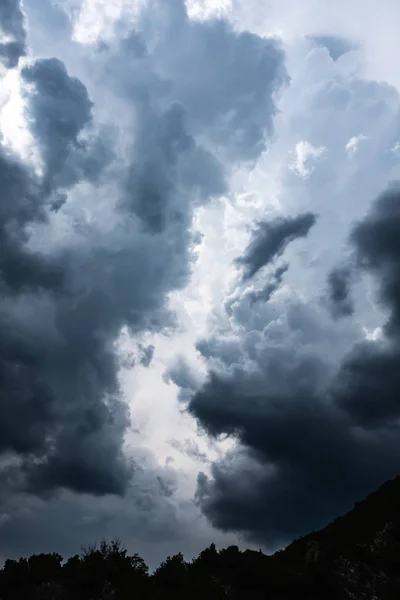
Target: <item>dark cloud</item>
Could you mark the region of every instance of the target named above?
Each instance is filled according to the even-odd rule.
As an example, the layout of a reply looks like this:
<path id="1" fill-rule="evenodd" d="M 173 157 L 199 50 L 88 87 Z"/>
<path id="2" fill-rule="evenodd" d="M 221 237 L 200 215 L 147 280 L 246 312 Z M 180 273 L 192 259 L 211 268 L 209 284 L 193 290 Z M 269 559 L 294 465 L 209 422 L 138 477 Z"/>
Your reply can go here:
<path id="1" fill-rule="evenodd" d="M 379 300 L 388 311 L 388 318 L 383 328 L 383 337 L 372 344 L 366 342 L 355 347 L 343 363 L 336 384 L 337 388 L 335 392 L 338 402 L 351 416 L 354 423 L 368 429 L 395 426 L 400 416 L 400 405 L 398 401 L 399 379 L 397 365 L 400 359 L 400 246 L 396 229 L 400 226 L 400 184 L 394 183 L 378 198 L 368 216 L 354 227 L 351 236 L 351 240 L 356 250 L 358 268 L 374 275 L 379 283 Z"/>
<path id="2" fill-rule="evenodd" d="M 212 471 L 212 479 L 202 485 L 202 508 L 213 524 L 225 530 L 241 530 L 250 538 L 272 546 L 276 546 L 323 524 L 349 506 L 352 501 L 397 469 L 398 461 L 392 451 L 398 452 L 399 444 L 394 434 L 363 439 L 352 432 L 350 419 L 335 406 L 330 405 L 328 397 L 322 398 L 314 381 L 318 364 L 301 362 L 284 367 L 277 361 L 271 360 L 264 373 L 257 378 L 246 372 L 244 368 L 237 367 L 233 376 L 224 379 L 216 375 L 211 376 L 210 382 L 192 399 L 191 410 L 212 435 L 228 434 L 237 436 L 241 444 L 251 451 L 242 457 L 235 455 L 221 463 L 214 463 Z"/>
<path id="3" fill-rule="evenodd" d="M 400 356 L 398 344 L 388 346 L 379 342 L 371 342 L 358 345 L 346 359 L 342 365 L 334 388 L 335 398 L 338 403 L 350 416 L 355 426 L 360 426 L 367 430 L 371 430 L 393 426 L 396 427 L 396 423 L 400 416 L 400 409 L 398 397 L 400 378 L 397 367 Z"/>
<path id="4" fill-rule="evenodd" d="M 189 363 L 182 356 L 178 356 L 170 366 L 166 370 L 164 374 L 164 379 L 166 383 L 172 383 L 179 388 L 179 393 L 178 397 L 180 401 L 187 401 L 199 387 L 200 383 L 198 375 L 194 371 Z"/>
<path id="5" fill-rule="evenodd" d="M 100 105 L 103 95 L 116 103 L 106 107 L 116 123 L 115 132 L 104 129 L 95 121 L 95 106 L 83 82 L 69 73 L 62 61 L 55 58 L 34 59 L 21 70 L 21 82 L 29 127 L 40 156 L 40 169 L 15 157 L 10 149 L 0 146 L 0 296 L 0 452 L 5 459 L 9 493 L 49 494 L 60 488 L 98 495 L 124 493 L 137 472 L 136 460 L 131 463 L 124 451 L 125 434 L 129 425 L 129 412 L 120 391 L 118 341 L 122 328 L 134 335 L 143 331 L 158 331 L 174 324 L 174 317 L 167 308 L 167 294 L 188 282 L 196 236 L 192 229 L 193 208 L 226 190 L 226 164 L 213 153 L 212 144 L 218 139 L 219 149 L 240 159 L 259 153 L 265 135 L 271 128 L 275 107 L 273 96 L 285 77 L 283 53 L 275 41 L 235 33 L 227 23 L 191 24 L 181 2 L 162 8 L 166 23 L 158 23 L 158 12 L 144 11 L 141 51 L 128 52 L 132 36 L 118 47 L 96 52 L 92 72 L 101 74 Z M 18 5 L 7 2 L 0 15 L 15 36 L 25 40 Z M 150 345 L 138 359 L 148 366 L 153 350 Z M 196 43 L 185 47 L 188 32 L 194 32 Z M 224 123 L 215 140 L 213 132 L 217 122 Z M 247 104 L 242 102 L 254 85 L 254 94 Z M 159 44 L 150 52 L 156 31 Z M 206 73 L 217 85 L 206 85 Z M 188 76 L 197 73 L 195 82 L 189 83 Z M 161 485 L 158 493 L 173 488 Z M 268 126 L 261 130 L 261 116 Z M 230 114 L 234 121 L 223 121 Z"/>
<path id="6" fill-rule="evenodd" d="M 79 278 L 81 258 L 74 248 L 47 253 L 35 248 L 30 239 L 36 226 L 49 227 L 48 217 L 54 200 L 60 193 L 54 182 L 68 156 L 69 145 L 75 143 L 79 132 L 90 118 L 90 105 L 84 86 L 68 76 L 63 65 L 56 60 L 41 60 L 25 70 L 25 76 L 36 88 L 29 105 L 32 116 L 32 131 L 40 141 L 40 149 L 45 166 L 43 178 L 39 176 L 27 165 L 23 165 L 3 148 L 0 158 L 3 183 L 0 226 L 2 247 L 0 283 L 2 298 L 0 314 L 2 349 L 0 365 L 1 406 L 0 415 L 1 429 L 7 432 L 2 441 L 2 452 L 14 452 L 22 457 L 21 471 L 28 489 L 38 491 L 60 487 L 98 493 L 121 492 L 125 488 L 130 468 L 122 454 L 123 435 L 128 419 L 126 407 L 118 401 L 117 365 L 110 346 L 111 336 L 117 333 L 112 316 L 107 320 L 101 311 L 96 315 L 84 304 L 89 297 L 96 298 L 97 310 L 102 306 L 101 294 L 93 291 L 83 298 Z"/>
<path id="7" fill-rule="evenodd" d="M 39 140 L 41 149 L 46 166 L 53 166 L 48 162 L 55 160 L 58 169 L 60 163 L 66 159 L 69 147 L 77 145 L 79 135 L 86 124 L 90 121 L 92 105 L 85 86 L 80 80 L 69 75 L 64 64 L 56 58 L 50 59 L 40 59 L 22 69 L 22 76 L 25 82 L 34 85 L 34 92 L 31 96 L 29 107 L 29 115 L 31 119 L 31 129 L 35 136 Z"/>
<path id="8" fill-rule="evenodd" d="M 125 201 L 150 232 L 159 233 L 169 226 L 168 221 L 187 223 L 188 199 L 181 194 L 198 193 L 202 199 L 221 194 L 226 190 L 222 168 L 213 155 L 197 145 L 193 137 L 187 133 L 185 125 L 185 111 L 181 104 L 174 103 L 161 113 L 158 119 L 154 119 L 154 114 L 144 109 L 138 134 L 140 154 L 132 165 L 126 184 L 126 192 Z"/>
<path id="9" fill-rule="evenodd" d="M 288 263 L 276 268 L 266 285 L 260 290 L 252 292 L 250 292 L 249 297 L 251 303 L 258 302 L 268 302 L 271 298 L 274 293 L 278 290 L 283 280 L 283 278 L 289 267 Z"/>
<path id="10" fill-rule="evenodd" d="M 249 538 L 274 547 L 322 525 L 351 507 L 352 503 L 398 472 L 400 467 L 399 419 L 400 415 L 398 366 L 400 358 L 400 246 L 397 233 L 400 226 L 400 186 L 394 185 L 375 202 L 369 214 L 353 228 L 350 239 L 355 252 L 358 271 L 374 274 L 379 287 L 379 298 L 390 314 L 381 340 L 359 341 L 338 361 L 334 356 L 336 323 L 312 328 L 300 306 L 287 306 L 285 318 L 279 317 L 273 327 L 267 322 L 260 331 L 244 331 L 236 339 L 225 340 L 225 349 L 214 341 L 213 368 L 205 384 L 191 399 L 189 409 L 211 436 L 229 435 L 238 441 L 237 447 L 223 460 L 213 465 L 211 479 L 200 473 L 196 498 L 205 513 L 214 525 L 224 530 L 242 531 Z M 251 353 L 247 341 L 250 337 L 253 341 Z M 220 362 L 214 362 L 220 351 Z M 308 309 L 317 313 L 317 306 Z"/>
<path id="11" fill-rule="evenodd" d="M 347 266 L 334 268 L 328 276 L 328 298 L 333 317 L 344 317 L 352 315 L 354 312 L 354 308 L 350 289 L 353 274 L 351 268 Z"/>
<path id="12" fill-rule="evenodd" d="M 149 367 L 153 359 L 155 347 L 153 345 L 149 345 L 145 347 L 141 346 L 139 347 L 140 353 L 140 362 L 142 366 Z"/>
<path id="13" fill-rule="evenodd" d="M 118 53 L 110 53 L 106 72 L 121 93 L 134 96 L 142 95 L 137 83 L 145 80 L 158 103 L 171 103 L 178 102 L 185 107 L 188 127 L 194 137 L 200 136 L 206 148 L 218 148 L 218 155 L 230 161 L 254 161 L 264 149 L 273 128 L 273 118 L 276 113 L 275 92 L 288 81 L 282 46 L 277 39 L 261 37 L 252 33 L 235 31 L 228 21 L 221 19 L 211 19 L 204 21 L 188 19 L 184 0 L 173 0 L 167 6 L 159 0 L 152 0 L 144 14 L 135 24 L 136 33 L 127 32 Z M 126 78 L 126 61 L 136 77 Z M 124 68 L 121 69 L 121 51 L 124 56 Z"/>
<path id="14" fill-rule="evenodd" d="M 330 55 L 333 60 L 337 60 L 343 55 L 349 52 L 358 48 L 358 45 L 351 41 L 345 38 L 340 36 L 328 35 L 316 35 L 308 37 L 317 45 L 326 48 Z"/>
<path id="15" fill-rule="evenodd" d="M 2 534 L 0 542 L 0 563 L 5 558 L 43 552 L 59 552 L 66 557 L 79 553 L 82 545 L 94 544 L 103 538 L 110 539 L 117 536 L 124 540 L 130 550 L 138 552 L 155 568 L 173 548 L 186 551 L 196 553 L 207 543 L 201 538 L 203 532 L 194 525 L 194 510 L 190 505 L 177 507 L 174 498 L 175 491 L 180 482 L 174 468 L 158 466 L 150 454 L 136 447 L 133 451 L 136 458 L 135 475 L 129 485 L 125 497 L 111 496 L 97 497 L 95 503 L 90 495 L 78 495 L 64 490 L 50 499 L 24 495 L 10 495 L 5 493 L 11 486 L 10 476 L 6 479 L 2 468 L 0 497 Z"/>
<path id="16" fill-rule="evenodd" d="M 294 217 L 278 217 L 268 222 L 262 222 L 258 223 L 257 228 L 253 231 L 251 240 L 243 256 L 237 260 L 238 264 L 243 265 L 244 269 L 244 278 L 248 279 L 254 276 L 257 272 L 276 258 L 282 255 L 289 243 L 298 238 L 307 236 L 311 228 L 316 222 L 316 215 L 309 213 L 305 213 Z"/>
<path id="17" fill-rule="evenodd" d="M 26 34 L 24 18 L 20 0 L 2 0 L 0 7 L 0 32 L 5 37 L 5 41 L 0 44 L 0 60 L 6 68 L 12 68 L 16 67 L 20 58 L 26 54 Z"/>
<path id="18" fill-rule="evenodd" d="M 355 226 L 351 235 L 351 240 L 356 249 L 359 268 L 378 276 L 380 287 L 380 300 L 390 309 L 390 316 L 385 330 L 391 337 L 399 335 L 400 313 L 400 245 L 398 235 L 398 226 L 400 222 L 400 184 L 395 182 L 375 202 L 369 215 Z"/>
<path id="19" fill-rule="evenodd" d="M 167 383 L 171 382 L 178 386 L 178 387 L 187 389 L 192 391 L 196 389 L 198 384 L 198 380 L 190 365 L 184 358 L 180 356 L 175 361 L 165 372 L 164 378 Z"/>
<path id="20" fill-rule="evenodd" d="M 279 42 L 273 39 L 266 39 L 248 32 L 236 33 L 226 20 L 191 21 L 184 17 L 178 25 L 169 34 L 178 35 L 180 47 L 185 48 L 185 52 L 177 54 L 171 51 L 169 40 L 168 45 L 164 42 L 160 45 L 159 52 L 166 52 L 165 71 L 180 72 L 180 76 L 175 78 L 176 82 L 174 92 L 183 104 L 190 109 L 190 121 L 195 131 L 204 132 L 213 144 L 225 148 L 230 157 L 242 160 L 254 160 L 264 149 L 267 137 L 273 130 L 273 120 L 276 110 L 273 97 L 274 92 L 282 83 L 287 81 L 287 75 L 283 63 L 283 54 Z"/>
<path id="21" fill-rule="evenodd" d="M 37 60 L 22 69 L 22 79 L 29 85 L 25 94 L 29 102 L 27 111 L 31 126 L 31 131 L 39 147 L 45 169 L 43 185 L 47 193 L 58 188 L 70 187 L 81 180 L 94 181 L 113 158 L 112 145 L 114 140 L 91 133 L 89 127 L 92 122 L 92 104 L 85 86 L 78 78 L 69 75 L 63 62 L 55 58 Z M 85 129 L 85 136 L 81 135 Z"/>

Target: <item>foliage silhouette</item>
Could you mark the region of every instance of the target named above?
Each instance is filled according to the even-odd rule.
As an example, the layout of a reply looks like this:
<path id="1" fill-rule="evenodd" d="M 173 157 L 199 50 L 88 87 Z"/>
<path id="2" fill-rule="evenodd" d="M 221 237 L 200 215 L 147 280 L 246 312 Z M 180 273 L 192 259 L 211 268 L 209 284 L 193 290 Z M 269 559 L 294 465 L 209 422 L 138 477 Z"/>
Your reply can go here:
<path id="1" fill-rule="evenodd" d="M 392 600 L 400 598 L 400 477 L 385 484 L 362 502 L 356 503 L 354 509 L 319 531 L 294 541 L 287 548 L 272 555 L 250 550 L 241 551 L 236 545 L 218 551 L 213 543 L 190 562 L 181 553 L 167 557 L 151 575 L 143 559 L 137 554 L 130 555 L 118 539 L 83 548 L 81 553 L 64 561 L 59 554 L 40 554 L 16 560 L 6 560 L 0 572 L 0 600 L 205 600 L 328 600 L 367 599 Z"/>

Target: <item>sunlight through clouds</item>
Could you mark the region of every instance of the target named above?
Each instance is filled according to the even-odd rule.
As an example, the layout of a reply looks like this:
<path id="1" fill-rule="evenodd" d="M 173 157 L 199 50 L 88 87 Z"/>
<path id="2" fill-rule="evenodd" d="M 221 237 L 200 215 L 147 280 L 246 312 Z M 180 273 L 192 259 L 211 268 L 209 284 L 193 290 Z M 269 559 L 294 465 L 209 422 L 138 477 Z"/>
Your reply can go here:
<path id="1" fill-rule="evenodd" d="M 40 154 L 36 146 L 32 135 L 27 127 L 26 102 L 21 92 L 21 84 L 18 70 L 11 70 L 1 79 L 0 120 L 0 129 L 2 137 L 2 142 L 8 147 L 12 148 L 20 157 L 33 165 L 38 175 L 42 172 L 43 167 Z"/>
<path id="2" fill-rule="evenodd" d="M 74 22 L 74 39 L 78 42 L 84 44 L 91 44 L 95 42 L 99 39 L 107 39 L 113 36 L 113 26 L 119 19 L 124 18 L 134 19 L 144 5 L 147 0 L 114 0 L 110 2 L 106 0 L 83 0 L 82 5 Z"/>
<path id="3" fill-rule="evenodd" d="M 56 541 L 71 554 L 77 542 L 70 529 L 75 513 L 87 537 L 128 531 L 127 545 L 138 542 L 154 563 L 167 546 L 187 553 L 207 542 L 243 541 L 267 548 L 280 545 L 332 517 L 394 469 L 398 442 L 388 434 L 395 403 L 399 333 L 397 220 L 400 172 L 400 83 L 397 66 L 399 4 L 389 0 L 386 12 L 373 0 L 367 10 L 361 0 L 332 3 L 267 0 L 81 0 L 24 2 L 27 25 L 18 0 L 12 0 L 0 49 L 3 68 L 0 95 L 0 175 L 3 199 L 0 206 L 0 342 L 0 462 L 6 456 L 9 471 L 0 492 L 1 555 L 7 545 L 16 553 L 29 546 L 37 523 L 43 524 L 39 551 Z M 336 496 L 333 500 L 323 478 L 322 445 L 331 464 Z M 370 427 L 383 450 L 353 437 L 354 427 Z M 371 363 L 382 380 L 382 412 L 375 410 Z"/>
<path id="4" fill-rule="evenodd" d="M 232 8 L 232 0 L 186 0 L 186 4 L 189 16 L 195 19 L 205 19 L 215 17 L 219 18 L 228 16 Z"/>

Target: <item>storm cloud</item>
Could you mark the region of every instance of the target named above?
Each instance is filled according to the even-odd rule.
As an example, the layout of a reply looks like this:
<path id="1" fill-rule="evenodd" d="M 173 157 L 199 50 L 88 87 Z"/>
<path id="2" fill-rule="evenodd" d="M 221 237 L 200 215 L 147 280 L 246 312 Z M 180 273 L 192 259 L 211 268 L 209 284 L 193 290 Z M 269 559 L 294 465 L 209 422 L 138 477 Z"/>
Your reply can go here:
<path id="1" fill-rule="evenodd" d="M 353 502 L 399 471 L 399 427 L 400 405 L 398 401 L 399 325 L 400 246 L 397 233 L 400 226 L 400 187 L 394 184 L 376 200 L 368 215 L 353 227 L 350 240 L 359 273 L 371 273 L 377 281 L 380 300 L 389 312 L 383 337 L 377 340 L 359 340 L 338 364 L 321 346 L 323 338 L 334 346 L 334 326 L 329 324 L 314 337 L 309 322 L 304 318 L 309 310 L 299 302 L 290 302 L 286 308 L 285 327 L 279 319 L 272 328 L 272 322 L 262 330 L 244 333 L 229 342 L 231 360 L 225 347 L 223 362 L 216 363 L 203 386 L 192 398 L 188 407 L 211 436 L 229 435 L 237 440 L 237 445 L 224 460 L 213 464 L 211 478 L 201 473 L 198 479 L 197 501 L 213 524 L 221 529 L 242 531 L 250 539 L 275 547 L 326 523 L 336 515 L 349 509 Z M 245 340 L 253 337 L 252 352 Z"/>
<path id="2" fill-rule="evenodd" d="M 20 58 L 26 54 L 26 33 L 24 19 L 24 15 L 22 11 L 21 5 L 19 0 L 3 0 L 0 6 L 0 32 L 5 40 L 0 43 L 0 60 L 6 68 L 12 68 L 16 67 Z"/>
<path id="3" fill-rule="evenodd" d="M 244 267 L 244 278 L 248 279 L 254 276 L 257 272 L 276 258 L 280 257 L 284 252 L 288 244 L 299 238 L 306 237 L 312 227 L 316 222 L 316 215 L 310 213 L 306 213 L 293 217 L 277 217 L 271 221 L 258 223 L 257 228 L 253 231 L 251 240 L 243 256 L 239 258 L 237 262 Z"/>
<path id="4" fill-rule="evenodd" d="M 354 312 L 354 308 L 350 291 L 352 276 L 353 274 L 350 266 L 344 266 L 333 269 L 328 276 L 328 300 L 334 317 L 343 317 L 352 315 Z"/>
<path id="5" fill-rule="evenodd" d="M 97 54 L 103 87 L 123 99 L 122 116 L 134 114 L 135 118 L 109 129 L 96 121 L 96 105 L 83 81 L 73 75 L 59 58 L 30 59 L 22 64 L 19 77 L 26 127 L 37 152 L 35 161 L 24 160 L 10 147 L 0 146 L 0 232 L 2 252 L 0 258 L 0 452 L 7 458 L 5 465 L 10 494 L 24 492 L 41 495 L 64 488 L 81 494 L 124 494 L 139 465 L 123 448 L 131 416 L 120 389 L 118 339 L 124 327 L 134 336 L 174 326 L 174 317 L 167 305 L 167 293 L 188 283 L 196 238 L 192 225 L 193 208 L 225 192 L 229 162 L 218 159 L 212 151 L 216 120 L 234 117 L 218 133 L 218 142 L 228 155 L 233 147 L 236 161 L 260 154 L 268 128 L 261 127 L 260 114 L 267 115 L 270 131 L 275 107 L 272 97 L 285 78 L 284 55 L 277 41 L 236 33 L 225 22 L 191 25 L 182 3 L 176 2 L 162 11 L 167 24 L 173 20 L 175 29 L 164 29 L 149 5 L 142 16 L 142 51 L 129 52 L 137 33 L 129 32 L 112 48 Z M 14 67 L 25 52 L 24 20 L 19 2 L 5 2 L 0 10 L 2 30 L 16 40 L 0 47 L 8 68 Z M 182 46 L 190 31 L 197 39 L 190 52 L 192 74 L 197 73 L 190 96 L 184 78 L 190 68 Z M 244 110 L 242 101 L 262 71 L 264 75 L 260 90 Z M 240 60 L 241 79 L 224 69 L 232 51 Z M 222 87 L 205 85 L 197 70 L 222 83 Z M 154 352 L 150 345 L 143 350 L 142 365 L 149 366 Z M 152 35 L 160 31 L 160 47 L 151 53 Z M 221 43 L 222 61 L 209 60 Z M 250 63 L 256 65 L 249 74 L 246 69 Z M 158 82 L 167 93 L 159 95 Z M 111 76 L 113 60 L 119 63 Z M 182 55 L 182 65 L 172 61 Z"/>
<path id="6" fill-rule="evenodd" d="M 326 523 L 399 470 L 398 364 L 400 357 L 400 250 L 398 245 L 400 185 L 386 183 L 399 178 L 399 97 L 386 60 L 381 74 L 374 57 L 389 48 L 372 36 L 365 45 L 366 22 L 348 20 L 347 38 L 336 37 L 342 9 L 305 6 L 282 19 L 280 8 L 256 2 L 242 14 L 237 1 L 223 18 L 188 17 L 195 4 L 181 0 L 113 3 L 112 12 L 103 0 L 61 3 L 5 0 L 0 7 L 0 475 L 0 557 L 40 551 L 78 552 L 81 544 L 117 535 L 155 564 L 172 552 L 194 553 L 212 541 L 245 539 L 271 549 Z M 280 30 L 283 40 L 269 35 Z"/>

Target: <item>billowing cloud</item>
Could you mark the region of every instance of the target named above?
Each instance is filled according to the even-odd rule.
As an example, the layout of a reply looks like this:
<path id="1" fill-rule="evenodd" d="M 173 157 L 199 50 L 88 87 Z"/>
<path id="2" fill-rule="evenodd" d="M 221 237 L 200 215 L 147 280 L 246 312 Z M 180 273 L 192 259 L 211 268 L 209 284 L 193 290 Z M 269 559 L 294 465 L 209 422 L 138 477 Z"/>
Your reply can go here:
<path id="1" fill-rule="evenodd" d="M 318 45 L 327 49 L 332 59 L 335 60 L 339 59 L 340 57 L 348 52 L 357 48 L 357 44 L 345 38 L 340 36 L 328 35 L 312 35 L 314 36 L 309 36 L 312 41 Z"/>
<path id="2" fill-rule="evenodd" d="M 19 159 L 18 151 L 3 144 L 0 148 L 1 203 L 0 310 L 0 453 L 7 457 L 7 480 L 12 493 L 43 494 L 64 488 L 76 493 L 124 494 L 139 467 L 138 458 L 125 452 L 125 439 L 130 423 L 128 407 L 123 398 L 119 378 L 118 338 L 124 327 L 133 336 L 174 326 L 174 316 L 168 307 L 168 293 L 188 283 L 196 238 L 191 222 L 195 207 L 227 191 L 227 179 L 232 161 L 258 157 L 271 130 L 275 106 L 274 94 L 285 79 L 284 55 L 277 41 L 249 34 L 238 34 L 224 21 L 209 24 L 191 23 L 181 2 L 174 2 L 167 8 L 157 4 L 144 9 L 135 31 L 121 30 L 119 38 L 88 53 L 92 79 L 88 84 L 73 75 L 60 58 L 30 58 L 22 63 L 18 78 L 26 126 L 38 155 L 34 161 Z M 0 11 L 0 22 L 5 32 L 24 45 L 25 33 L 20 5 L 8 1 Z M 149 366 L 155 348 L 141 345 L 141 365 Z M 113 99 L 120 112 L 103 105 L 102 96 Z M 15 67 L 18 60 L 9 58 L 6 67 Z M 100 95 L 97 76 L 103 79 Z M 223 154 L 214 149 L 217 143 Z"/>
<path id="3" fill-rule="evenodd" d="M 377 70 L 376 22 L 369 40 L 363 40 L 364 20 L 346 20 L 345 38 L 337 38 L 344 11 L 318 8 L 311 1 L 289 11 L 274 0 L 262 19 L 263 2 L 234 0 L 226 18 L 189 18 L 183 0 L 108 3 L 101 0 L 54 2 L 25 0 L 23 13 L 19 2 L 4 2 L 0 10 L 2 75 L 0 169 L 0 518 L 0 554 L 58 550 L 68 554 L 99 537 L 119 535 L 153 564 L 175 551 L 194 552 L 225 535 L 211 527 L 242 534 L 271 548 L 328 521 L 386 478 L 398 472 L 397 378 L 398 350 L 398 186 L 392 186 L 368 209 L 388 181 L 400 178 L 398 158 L 400 101 L 397 89 L 381 80 L 390 72 L 387 61 Z M 269 33 L 281 30 L 286 45 Z M 251 21 L 260 35 L 244 30 Z"/>
<path id="4" fill-rule="evenodd" d="M 16 67 L 20 58 L 26 54 L 26 34 L 24 20 L 24 16 L 20 2 L 20 0 L 5 0 L 1 2 L 0 11 L 0 33 L 1 37 L 0 48 L 0 60 L 6 68 L 11 68 Z"/>
<path id="5" fill-rule="evenodd" d="M 218 147 L 232 159 L 255 160 L 264 148 L 267 137 L 273 131 L 273 118 L 276 112 L 274 93 L 278 86 L 287 81 L 287 76 L 283 61 L 283 52 L 278 40 L 264 38 L 248 32 L 237 33 L 226 20 L 195 21 L 188 19 L 186 13 L 182 8 L 183 2 L 175 1 L 162 28 L 164 35 L 160 36 L 155 48 L 154 55 L 160 75 L 174 81 L 173 89 L 165 91 L 168 98 L 172 93 L 189 110 L 189 123 L 195 133 L 205 134 L 210 143 Z M 160 2 L 154 2 L 154 9 L 160 11 L 160 20 L 166 13 Z M 174 47 L 183 48 L 183 52 L 175 52 Z"/>
<path id="6" fill-rule="evenodd" d="M 182 401 L 187 401 L 197 389 L 201 383 L 196 372 L 194 372 L 190 365 L 182 356 L 178 356 L 172 364 L 165 370 L 164 378 L 167 383 L 172 383 L 177 386 L 179 390 L 179 394 L 178 398 Z"/>
<path id="7" fill-rule="evenodd" d="M 9 484 L 2 469 L 1 513 L 0 518 L 2 535 L 0 543 L 0 560 L 11 557 L 43 552 L 60 552 L 66 557 L 79 553 L 82 546 L 96 543 L 103 538 L 109 539 L 120 537 L 132 552 L 139 552 L 153 570 L 166 556 L 183 550 L 189 560 L 206 546 L 210 537 L 219 545 L 232 543 L 236 538 L 213 531 L 190 500 L 177 490 L 185 484 L 184 477 L 172 466 L 160 466 L 149 453 L 135 447 L 135 456 L 139 464 L 124 497 L 106 495 L 93 501 L 93 497 L 86 494 L 77 495 L 68 491 L 62 492 L 52 499 L 6 493 Z"/>
<path id="8" fill-rule="evenodd" d="M 260 301 L 267 302 L 271 299 L 272 295 L 277 291 L 282 283 L 285 274 L 289 267 L 288 263 L 283 265 L 276 268 L 269 280 L 261 290 L 255 291 L 251 291 L 248 295 L 251 302 L 252 303 Z"/>
<path id="9" fill-rule="evenodd" d="M 134 28 L 127 31 L 123 23 L 119 24 L 120 45 L 113 47 L 108 44 L 102 51 L 102 62 L 95 56 L 94 70 L 102 79 L 107 78 L 118 94 L 144 101 L 150 101 L 156 106 L 180 103 L 186 110 L 185 118 L 189 130 L 195 138 L 200 137 L 206 148 L 213 148 L 218 158 L 234 161 L 255 161 L 260 155 L 273 131 L 273 120 L 277 112 L 275 92 L 289 80 L 284 62 L 284 52 L 279 39 L 261 37 L 248 32 L 237 32 L 224 18 L 201 21 L 189 20 L 183 0 L 173 0 L 167 7 L 158 0 L 151 0 L 141 16 L 136 16 Z M 207 185 L 207 180 L 199 176 L 199 185 Z M 175 125 L 180 117 L 175 109 Z M 132 77 L 126 78 L 127 68 L 131 73 Z M 143 86 L 145 81 L 147 86 L 145 96 Z"/>
<path id="10" fill-rule="evenodd" d="M 365 218 L 371 200 L 399 173 L 391 151 L 398 136 L 399 99 L 396 89 L 348 75 L 341 60 L 332 61 L 322 49 L 314 48 L 307 53 L 308 69 L 292 80 L 292 88 L 284 98 L 287 112 L 277 124 L 277 140 L 260 167 L 260 193 L 275 197 L 285 212 L 295 215 L 304 210 L 320 216 L 299 250 L 290 244 L 285 250 L 286 277 L 266 303 L 250 303 L 252 281 L 234 282 L 226 292 L 227 320 L 214 319 L 212 334 L 197 345 L 210 372 L 204 385 L 193 395 L 188 407 L 208 433 L 218 439 L 228 436 L 235 444 L 223 460 L 215 461 L 211 473 L 199 475 L 197 501 L 214 525 L 224 530 L 237 530 L 269 547 L 276 547 L 326 522 L 351 507 L 352 503 L 399 470 L 395 395 L 396 375 L 392 369 L 398 352 L 391 336 L 393 315 L 390 284 L 395 289 L 395 245 L 389 251 L 390 229 L 382 246 L 388 248 L 384 263 L 379 241 L 385 237 L 383 224 L 395 223 L 396 187 L 387 193 L 391 201 L 380 198 Z M 326 147 L 324 158 L 305 179 L 292 172 L 289 154 L 300 139 L 308 139 L 313 148 Z M 380 135 L 367 124 L 379 97 L 382 102 Z M 345 147 L 349 140 L 362 134 L 368 137 L 349 162 Z M 329 281 L 330 307 L 322 300 L 332 268 L 336 276 Z M 331 309 L 348 314 L 348 319 L 332 320 Z M 388 321 L 381 337 L 367 332 Z M 342 119 L 338 113 L 345 105 L 348 111 Z M 268 164 L 277 176 L 267 176 Z M 382 257 L 378 270 L 375 257 Z"/>
<path id="11" fill-rule="evenodd" d="M 372 273 L 379 281 L 379 298 L 388 311 L 388 318 L 384 328 L 385 337 L 377 341 L 358 345 L 345 360 L 339 373 L 336 395 L 341 407 L 350 414 L 355 425 L 371 430 L 381 428 L 396 429 L 399 416 L 398 389 L 399 382 L 397 365 L 400 358 L 399 348 L 400 336 L 400 245 L 397 238 L 397 231 L 400 221 L 400 184 L 394 184 L 378 198 L 368 216 L 353 228 L 351 239 L 357 251 L 358 268 Z"/>
<path id="12" fill-rule="evenodd" d="M 379 198 L 368 215 L 353 228 L 350 239 L 357 256 L 358 269 L 373 273 L 378 281 L 380 298 L 389 311 L 385 338 L 375 341 L 358 341 L 337 368 L 330 354 L 321 351 L 322 336 L 334 338 L 333 326 L 328 321 L 324 331 L 312 333 L 311 323 L 304 319 L 306 309 L 299 304 L 287 309 L 286 332 L 277 321 L 275 331 L 270 324 L 260 333 L 251 332 L 254 344 L 250 347 L 241 337 L 230 342 L 232 358 L 236 349 L 237 357 L 228 362 L 224 353 L 223 368 L 215 366 L 204 385 L 192 398 L 189 408 L 212 436 L 227 434 L 235 437 L 240 445 L 225 460 L 213 465 L 212 479 L 199 475 L 197 499 L 213 524 L 225 530 L 237 529 L 246 533 L 248 537 L 271 545 L 280 544 L 323 524 L 384 480 L 395 475 L 399 467 L 398 421 L 399 417 L 398 389 L 399 333 L 400 307 L 398 289 L 400 278 L 400 251 L 396 231 L 399 226 L 400 198 L 398 186 L 393 186 Z"/>

